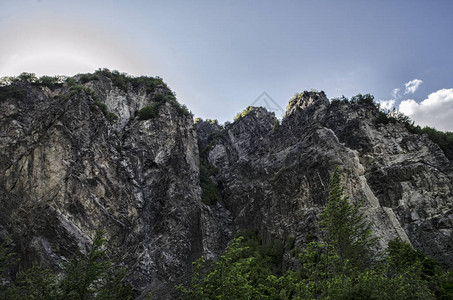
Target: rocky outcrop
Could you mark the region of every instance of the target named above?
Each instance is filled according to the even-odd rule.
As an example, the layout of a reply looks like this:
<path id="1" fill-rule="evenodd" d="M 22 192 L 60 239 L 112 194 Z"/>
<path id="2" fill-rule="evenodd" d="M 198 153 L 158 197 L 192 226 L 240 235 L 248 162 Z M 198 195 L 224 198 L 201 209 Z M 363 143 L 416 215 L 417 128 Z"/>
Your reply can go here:
<path id="1" fill-rule="evenodd" d="M 204 152 L 205 158 L 219 171 L 214 180 L 221 189 L 223 201 L 217 207 L 226 207 L 233 215 L 232 230 L 252 228 L 257 230 L 264 241 L 280 240 L 284 243 L 288 242 L 295 236 L 297 245 L 302 247 L 318 235 L 316 219 L 326 203 L 329 178 L 336 166 L 341 166 L 347 193 L 353 202 L 362 204 L 364 213 L 373 224 L 375 233 L 382 237 L 381 242 L 384 246 L 390 239 L 398 237 L 409 242 L 415 247 L 436 258 L 445 266 L 453 266 L 451 261 L 452 249 L 451 240 L 453 213 L 453 177 L 452 164 L 445 156 L 440 148 L 426 137 L 409 133 L 402 124 L 377 124 L 378 111 L 372 104 L 336 102 L 331 104 L 323 92 L 305 92 L 292 99 L 280 126 L 275 127 L 275 116 L 261 108 L 257 108 L 224 129 L 223 134 L 216 133 L 216 142 L 211 142 L 208 150 Z M 197 130 L 201 130 L 206 124 L 197 124 Z M 199 139 L 207 136 L 200 134 Z"/>
<path id="2" fill-rule="evenodd" d="M 13 83 L 15 92 L 0 94 L 0 205 L 0 238 L 9 238 L 21 262 L 20 268 L 26 268 L 34 261 L 57 270 L 79 247 L 84 254 L 89 250 L 96 230 L 104 229 L 114 258 L 128 268 L 127 278 L 140 296 L 150 292 L 159 299 L 174 298 L 174 285 L 185 281 L 190 276 L 191 262 L 203 254 L 210 258 L 218 257 L 239 229 L 255 229 L 266 244 L 277 240 L 287 250 L 319 238 L 318 217 L 326 202 L 330 175 L 338 164 L 341 168 L 346 190 L 352 201 L 363 204 L 363 210 L 384 245 L 390 238 L 399 237 L 438 259 L 444 266 L 451 266 L 451 234 L 453 226 L 453 167 L 439 147 L 424 136 L 410 134 L 402 124 L 377 124 L 378 111 L 373 106 L 357 103 L 330 102 L 323 92 L 305 92 L 292 99 L 281 123 L 263 108 L 252 108 L 231 124 L 222 126 L 213 121 L 196 121 L 175 101 L 171 92 L 160 79 L 143 79 L 132 81 L 119 74 L 99 72 L 87 77 L 76 76 L 64 84 L 52 87 L 20 81 Z M 218 191 L 218 199 L 207 204 L 202 201 L 202 180 L 208 180 Z M 149 117 L 138 116 L 143 107 L 152 107 Z M 291 264 L 293 258 L 286 252 L 285 263 Z M 200 166 L 208 171 L 200 175 Z"/>
<path id="3" fill-rule="evenodd" d="M 191 260 L 203 252 L 200 219 L 200 201 L 198 148 L 191 115 L 181 114 L 170 102 L 160 103 L 157 117 L 140 121 L 136 116 L 139 109 L 157 103 L 157 95 L 171 94 L 164 84 L 157 85 L 152 91 L 146 91 L 143 86 L 124 91 L 114 86 L 109 78 L 98 74 L 98 79 L 71 87 L 65 85 L 52 91 L 46 87 L 23 83 L 20 87 L 24 93 L 23 97 L 1 99 L 1 152 L 0 202 L 2 207 L 0 220 L 3 237 L 9 236 L 21 261 L 21 267 L 28 267 L 34 259 L 45 265 L 58 269 L 62 262 L 70 258 L 78 247 L 86 253 L 97 230 L 104 229 L 115 259 L 128 267 L 128 278 L 137 291 L 142 292 L 152 287 L 153 295 L 168 295 L 174 284 L 189 274 Z M 109 112 L 118 115 L 118 121 L 110 122 L 100 108 L 105 103 Z"/>

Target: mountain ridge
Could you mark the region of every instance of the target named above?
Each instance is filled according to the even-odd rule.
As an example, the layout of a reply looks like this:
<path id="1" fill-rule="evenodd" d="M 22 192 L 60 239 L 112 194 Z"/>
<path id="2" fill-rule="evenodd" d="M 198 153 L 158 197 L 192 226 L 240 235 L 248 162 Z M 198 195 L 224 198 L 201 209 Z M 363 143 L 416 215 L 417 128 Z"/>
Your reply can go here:
<path id="1" fill-rule="evenodd" d="M 23 78 L 0 90 L 1 157 L 0 202 L 4 208 L 1 214 L 0 233 L 3 240 L 9 235 L 25 269 L 34 260 L 55 270 L 78 248 L 87 253 L 96 229 L 105 229 L 112 255 L 128 268 L 128 280 L 139 294 L 151 292 L 158 297 L 174 298 L 172 286 L 187 281 L 191 271 L 191 262 L 202 254 L 212 259 L 221 254 L 238 230 L 248 228 L 255 229 L 265 244 L 277 239 L 285 243 L 290 235 L 295 235 L 295 245 L 300 247 L 317 238 L 319 230 L 316 220 L 326 203 L 329 178 L 337 165 L 341 166 L 347 194 L 353 203 L 363 203 L 363 211 L 384 244 L 396 236 L 438 259 L 443 266 L 451 267 L 452 246 L 450 242 L 453 225 L 453 166 L 440 147 L 426 137 L 409 132 L 402 122 L 379 124 L 379 110 L 368 103 L 330 102 L 323 92 L 303 92 L 292 99 L 281 122 L 264 108 L 253 108 L 233 123 L 222 127 L 213 121 L 194 121 L 187 109 L 179 104 L 170 89 L 158 78 L 132 78 L 120 73 L 103 70 L 93 73 L 44 84 L 32 78 Z M 146 107 L 154 107 L 155 112 L 143 120 L 138 113 Z M 291 265 L 291 258 L 286 254 L 284 264 Z"/>

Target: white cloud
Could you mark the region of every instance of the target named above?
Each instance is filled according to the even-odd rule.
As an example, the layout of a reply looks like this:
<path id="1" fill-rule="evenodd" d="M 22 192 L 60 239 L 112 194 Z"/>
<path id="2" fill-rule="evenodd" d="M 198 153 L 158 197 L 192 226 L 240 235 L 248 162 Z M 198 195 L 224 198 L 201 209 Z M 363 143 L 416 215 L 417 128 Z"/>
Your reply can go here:
<path id="1" fill-rule="evenodd" d="M 418 79 L 414 79 L 410 81 L 404 84 L 406 88 L 404 94 L 415 93 L 415 92 L 423 82 L 423 81 Z"/>
<path id="2" fill-rule="evenodd" d="M 417 124 L 421 126 L 427 126 L 434 127 L 439 130 L 448 131 L 453 131 L 453 88 L 451 89 L 442 89 L 430 94 L 428 98 L 419 103 L 411 99 L 405 100 L 402 101 L 399 106 L 399 111 L 400 111 L 408 116 Z"/>
<path id="3" fill-rule="evenodd" d="M 399 99 L 401 97 L 400 93 L 400 89 L 398 88 L 394 88 L 396 89 L 393 89 L 392 93 L 392 97 L 395 99 Z"/>
<path id="4" fill-rule="evenodd" d="M 378 101 L 379 104 L 382 109 L 390 111 L 391 110 L 395 107 L 395 100 L 391 99 L 392 100 L 382 100 Z"/>

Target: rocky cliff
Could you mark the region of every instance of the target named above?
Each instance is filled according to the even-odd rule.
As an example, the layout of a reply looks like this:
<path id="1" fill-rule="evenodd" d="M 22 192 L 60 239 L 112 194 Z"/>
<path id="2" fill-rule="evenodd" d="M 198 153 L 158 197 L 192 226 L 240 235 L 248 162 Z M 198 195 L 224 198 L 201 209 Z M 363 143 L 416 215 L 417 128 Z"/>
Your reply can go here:
<path id="1" fill-rule="evenodd" d="M 196 121 L 174 99 L 171 92 L 160 79 L 129 80 L 120 74 L 98 72 L 87 77 L 77 76 L 63 84 L 49 87 L 22 81 L 15 82 L 0 95 L 0 169 L 0 238 L 9 237 L 21 260 L 20 268 L 26 268 L 34 261 L 57 270 L 79 247 L 84 253 L 89 249 L 96 230 L 105 229 L 113 257 L 128 269 L 128 279 L 138 293 L 143 295 L 149 291 L 159 298 L 172 298 L 172 286 L 190 277 L 191 262 L 202 254 L 212 258 L 219 255 L 238 229 L 255 229 L 266 244 L 276 240 L 284 244 L 292 242 L 301 247 L 307 242 L 317 238 L 318 229 L 316 221 L 326 202 L 329 179 L 335 167 L 340 166 L 348 194 L 354 203 L 362 203 L 364 211 L 384 245 L 390 238 L 399 237 L 438 259 L 443 265 L 452 267 L 453 189 L 453 166 L 439 147 L 424 136 L 412 134 L 400 123 L 377 124 L 378 112 L 374 106 L 358 103 L 330 102 L 323 92 L 305 92 L 292 99 L 280 125 L 273 114 L 262 108 L 254 108 L 235 122 L 224 127 L 209 121 Z M 150 108 L 153 113 L 145 117 L 140 114 L 143 108 Z M 289 265 L 292 258 L 285 256 Z"/>
<path id="2" fill-rule="evenodd" d="M 276 123 L 274 115 L 261 108 L 257 108 L 219 132 L 216 124 L 197 123 L 201 157 L 217 169 L 218 173 L 211 177 L 221 190 L 222 199 L 215 207 L 229 210 L 233 216 L 231 231 L 246 227 L 255 228 L 266 243 L 276 239 L 284 243 L 291 241 L 287 237 L 295 236 L 297 245 L 302 246 L 316 237 L 318 230 L 316 220 L 326 203 L 329 178 L 336 165 L 341 166 L 346 190 L 352 202 L 363 205 L 363 211 L 372 223 L 383 244 L 396 237 L 403 239 L 447 266 L 452 266 L 452 253 L 451 237 L 453 214 L 452 163 L 445 156 L 441 149 L 426 137 L 409 133 L 402 123 L 377 124 L 378 110 L 372 105 L 361 103 L 329 102 L 324 93 L 304 92 L 291 100 L 281 124 Z M 213 134 L 206 134 L 211 130 Z"/>

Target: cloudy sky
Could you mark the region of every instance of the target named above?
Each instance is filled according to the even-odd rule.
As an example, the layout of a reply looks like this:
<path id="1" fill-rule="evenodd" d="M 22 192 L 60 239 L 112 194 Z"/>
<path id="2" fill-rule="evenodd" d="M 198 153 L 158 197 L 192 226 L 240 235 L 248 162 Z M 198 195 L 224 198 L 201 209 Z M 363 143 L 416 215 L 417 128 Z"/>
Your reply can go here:
<path id="1" fill-rule="evenodd" d="M 387 107 L 395 106 L 422 125 L 434 126 L 439 129 L 453 131 L 453 37 L 453 0 L 346 1 L 328 0 L 298 1 L 196 1 L 129 1 L 0 0 L 0 76 L 16 75 L 24 71 L 48 75 L 61 74 L 72 75 L 82 72 L 92 72 L 102 66 L 135 75 L 161 76 L 177 94 L 179 100 L 190 108 L 196 116 L 218 119 L 222 122 L 232 119 L 235 114 L 252 103 L 266 106 L 266 100 L 279 115 L 278 105 L 284 108 L 294 93 L 312 89 L 324 90 L 329 98 L 345 95 L 349 97 L 358 93 L 371 93 Z M 269 99 L 255 101 L 264 91 L 276 102 Z"/>

